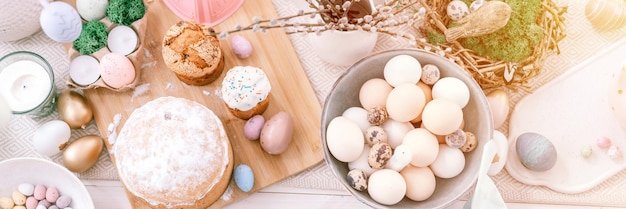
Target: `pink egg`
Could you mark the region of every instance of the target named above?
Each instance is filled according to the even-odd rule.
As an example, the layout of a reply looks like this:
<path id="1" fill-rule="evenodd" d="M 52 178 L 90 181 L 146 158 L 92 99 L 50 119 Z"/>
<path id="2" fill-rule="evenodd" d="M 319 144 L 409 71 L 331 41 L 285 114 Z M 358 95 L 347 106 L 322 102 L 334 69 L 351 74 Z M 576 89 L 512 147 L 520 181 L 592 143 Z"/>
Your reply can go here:
<path id="1" fill-rule="evenodd" d="M 262 128 L 265 122 L 264 116 L 260 115 L 256 115 L 249 119 L 248 119 L 244 126 L 244 136 L 249 139 L 252 140 L 258 140 L 260 136 Z"/>
<path id="2" fill-rule="evenodd" d="M 46 187 L 43 185 L 39 184 L 37 185 L 36 185 L 34 189 L 33 196 L 38 200 L 42 200 L 46 198 Z"/>
<path id="3" fill-rule="evenodd" d="M 610 139 L 608 137 L 604 136 L 601 137 L 596 140 L 596 142 L 597 146 L 601 148 L 609 148 L 611 145 L 612 144 Z"/>
<path id="4" fill-rule="evenodd" d="M 49 187 L 46 192 L 46 200 L 49 202 L 56 202 L 59 197 L 59 193 L 57 189 L 54 187 Z"/>
<path id="5" fill-rule="evenodd" d="M 270 118 L 264 125 L 261 131 L 260 142 L 262 147 L 267 153 L 272 154 L 280 154 L 286 151 L 293 137 L 293 131 L 294 127 L 293 122 L 289 114 L 285 112 L 279 112 Z"/>
<path id="6" fill-rule="evenodd" d="M 244 37 L 239 35 L 234 35 L 231 40 L 231 46 L 234 53 L 240 58 L 246 58 L 250 56 L 253 50 L 251 43 Z"/>
<path id="7" fill-rule="evenodd" d="M 28 209 L 36 209 L 37 206 L 39 201 L 32 196 L 31 196 L 26 199 L 25 207 Z"/>
<path id="8" fill-rule="evenodd" d="M 61 208 L 65 208 L 69 206 L 71 204 L 72 200 L 69 196 L 60 196 L 57 201 L 56 204 L 57 207 Z"/>
<path id="9" fill-rule="evenodd" d="M 110 53 L 105 55 L 101 58 L 100 65 L 100 71 L 101 77 L 106 84 L 113 88 L 120 88 L 132 83 L 135 79 L 135 69 L 132 63 L 128 58 L 123 55 L 116 53 Z"/>

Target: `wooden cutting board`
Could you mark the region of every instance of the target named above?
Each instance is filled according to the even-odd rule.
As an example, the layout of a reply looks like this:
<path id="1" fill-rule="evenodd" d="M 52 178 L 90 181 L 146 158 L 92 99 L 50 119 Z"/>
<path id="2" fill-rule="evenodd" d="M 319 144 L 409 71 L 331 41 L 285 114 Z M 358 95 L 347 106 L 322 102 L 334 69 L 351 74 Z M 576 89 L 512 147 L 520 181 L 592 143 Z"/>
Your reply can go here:
<path id="1" fill-rule="evenodd" d="M 235 165 L 246 164 L 250 166 L 255 174 L 255 183 L 251 193 L 294 174 L 298 173 L 322 161 L 322 155 L 320 141 L 320 123 L 321 107 L 289 39 L 283 29 L 273 29 L 265 33 L 256 33 L 249 31 L 238 33 L 246 38 L 252 43 L 254 50 L 252 55 L 245 59 L 238 58 L 231 49 L 229 40 L 220 40 L 225 57 L 225 70 L 217 81 L 205 86 L 189 86 L 179 81 L 163 62 L 161 55 L 161 41 L 167 29 L 180 20 L 165 5 L 162 1 L 156 0 L 148 3 L 147 19 L 148 24 L 144 44 L 144 61 L 139 84 L 149 84 L 149 91 L 133 98 L 133 90 L 125 92 L 117 92 L 102 88 L 83 90 L 93 107 L 95 121 L 106 143 L 106 147 L 110 149 L 111 145 L 106 139 L 108 126 L 113 123 L 113 119 L 116 114 L 122 114 L 122 119 L 117 129 L 118 134 L 125 121 L 134 109 L 155 98 L 166 96 L 182 97 L 199 102 L 215 112 L 222 121 L 232 144 L 235 158 Z M 236 65 L 249 65 L 263 68 L 270 80 L 272 87 L 272 95 L 269 107 L 264 114 L 266 119 L 280 111 L 285 111 L 290 114 L 295 124 L 293 139 L 288 150 L 280 155 L 269 155 L 262 150 L 258 141 L 250 141 L 243 136 L 243 126 L 245 121 L 232 116 L 217 94 L 226 71 Z M 218 32 L 233 28 L 238 24 L 245 26 L 251 23 L 254 16 L 266 19 L 278 17 L 271 0 L 251 0 L 246 2 L 234 14 L 224 22 L 214 27 Z M 249 195 L 235 187 L 231 178 L 232 193 L 229 198 L 222 198 L 210 207 L 218 208 Z M 143 201 L 139 201 L 126 191 L 133 208 L 146 208 Z M 74 0 L 65 0 L 74 5 Z M 112 160 L 115 161 L 115 156 L 111 155 Z"/>

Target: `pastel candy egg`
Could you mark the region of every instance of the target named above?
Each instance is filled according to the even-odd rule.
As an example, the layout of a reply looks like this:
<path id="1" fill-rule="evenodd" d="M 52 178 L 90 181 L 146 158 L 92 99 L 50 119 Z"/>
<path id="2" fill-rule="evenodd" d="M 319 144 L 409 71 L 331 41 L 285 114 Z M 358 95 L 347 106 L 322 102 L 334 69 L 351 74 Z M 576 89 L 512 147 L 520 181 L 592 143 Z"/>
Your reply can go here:
<path id="1" fill-rule="evenodd" d="M 465 157 L 463 153 L 460 149 L 449 146 L 445 144 L 440 144 L 438 154 L 435 161 L 429 166 L 436 177 L 443 178 L 452 178 L 456 176 L 462 172 L 464 168 L 465 164 Z"/>
<path id="2" fill-rule="evenodd" d="M 100 71 L 101 77 L 106 84 L 113 88 L 120 88 L 130 84 L 134 81 L 135 77 L 135 69 L 132 63 L 128 58 L 121 54 L 115 53 L 108 53 L 101 58 L 100 65 Z"/>
<path id="3" fill-rule="evenodd" d="M 391 148 L 389 144 L 382 142 L 373 145 L 370 150 L 368 157 L 368 162 L 369 166 L 375 169 L 379 169 L 384 167 L 387 162 L 391 157 L 393 153 Z"/>
<path id="4" fill-rule="evenodd" d="M 470 12 L 474 12 L 475 11 L 483 5 L 484 5 L 485 1 L 486 0 L 475 0 L 475 1 L 471 3 L 469 8 Z"/>
<path id="5" fill-rule="evenodd" d="M 78 38 L 82 30 L 82 24 L 81 19 L 77 11 L 70 5 L 64 2 L 58 1 L 54 1 L 45 5 L 40 15 L 40 21 L 41 27 L 45 34 L 53 40 L 58 42 L 67 43 L 71 42 Z"/>
<path id="6" fill-rule="evenodd" d="M 252 170 L 248 165 L 244 164 L 240 164 L 235 168 L 234 173 L 234 179 L 236 184 L 239 189 L 245 192 L 250 192 L 254 185 L 254 174 Z"/>
<path id="7" fill-rule="evenodd" d="M 407 83 L 401 84 L 394 88 L 388 95 L 386 104 L 387 110 L 389 117 L 397 121 L 402 122 L 407 122 L 412 120 L 418 117 L 422 111 L 426 103 L 426 97 L 421 87 L 416 86 L 417 82 L 413 83 Z"/>
<path id="8" fill-rule="evenodd" d="M 12 199 L 12 198 L 7 197 L 4 197 L 0 198 L 0 208 L 6 209 L 10 209 L 14 207 L 14 205 L 15 205 L 13 200 Z"/>
<path id="9" fill-rule="evenodd" d="M 515 148 L 518 156 L 522 164 L 527 168 L 534 171 L 546 171 L 552 168 L 556 164 L 557 158 L 557 153 L 555 148 L 553 144 L 544 136 L 537 133 L 531 132 L 527 132 L 518 136 L 516 142 Z"/>
<path id="10" fill-rule="evenodd" d="M 22 205 L 18 205 L 18 206 L 13 207 L 13 209 L 28 209 L 26 207 Z"/>
<path id="11" fill-rule="evenodd" d="M 57 189 L 54 187 L 49 187 L 46 191 L 46 200 L 49 202 L 56 202 L 59 197 L 59 193 Z"/>
<path id="12" fill-rule="evenodd" d="M 293 137 L 293 131 L 294 127 L 293 122 L 289 114 L 282 111 L 277 113 L 268 120 L 264 125 L 261 131 L 260 138 L 260 143 L 263 150 L 270 154 L 280 154 L 286 151 Z"/>
<path id="13" fill-rule="evenodd" d="M 46 195 L 46 187 L 44 185 L 38 184 L 36 184 L 34 190 L 33 195 L 37 200 L 41 200 L 45 199 Z"/>
<path id="14" fill-rule="evenodd" d="M 416 84 L 420 80 L 422 72 L 422 68 L 420 62 L 412 56 L 406 55 L 397 55 L 389 60 L 385 65 L 383 70 L 383 74 L 384 78 L 391 86 L 396 87 L 403 83 Z"/>
<path id="15" fill-rule="evenodd" d="M 64 196 L 60 196 L 56 202 L 56 206 L 60 208 L 66 208 L 71 204 L 72 200 L 69 196 L 68 196 L 62 195 Z"/>
<path id="16" fill-rule="evenodd" d="M 40 202 L 33 197 L 31 196 L 29 197 L 27 197 L 25 207 L 28 209 L 36 209 L 38 205 L 38 202 Z"/>
<path id="17" fill-rule="evenodd" d="M 105 17 L 106 9 L 108 4 L 108 0 L 76 0 L 76 8 L 78 12 L 82 18 L 88 21 L 101 19 Z"/>
<path id="18" fill-rule="evenodd" d="M 330 152 L 337 160 L 344 162 L 350 162 L 358 159 L 361 154 L 363 150 L 364 144 L 364 137 L 363 133 L 359 127 L 356 123 L 342 116 L 338 116 L 340 117 L 336 117 L 329 123 L 326 134 L 327 141 L 327 145 Z"/>
<path id="19" fill-rule="evenodd" d="M 54 206 L 53 206 L 46 208 L 46 207 L 42 205 L 39 205 L 35 208 L 38 209 L 56 209 L 54 208 L 58 209 L 58 207 Z M 66 208 L 64 209 L 66 209 L 70 208 L 68 207 Z"/>
<path id="20" fill-rule="evenodd" d="M 26 202 L 26 196 L 22 194 L 18 191 L 14 191 L 12 194 L 12 198 L 15 205 L 24 205 Z"/>
<path id="21" fill-rule="evenodd" d="M 244 126 L 244 136 L 247 138 L 251 140 L 258 140 L 260 137 L 261 132 L 263 125 L 264 127 L 265 120 L 263 116 L 261 115 L 256 115 L 247 120 Z"/>
<path id="22" fill-rule="evenodd" d="M 38 206 L 40 205 L 46 208 L 47 208 L 51 207 L 51 203 L 44 199 L 45 200 L 41 200 L 38 202 Z"/>
<path id="23" fill-rule="evenodd" d="M 244 37 L 239 35 L 236 35 L 232 37 L 231 42 L 231 46 L 233 51 L 238 57 L 242 58 L 246 58 L 250 56 L 253 50 L 251 43 Z"/>
<path id="24" fill-rule="evenodd" d="M 34 185 L 32 184 L 27 183 L 23 183 L 19 185 L 18 186 L 18 191 L 25 195 L 25 196 L 29 196 L 33 195 L 34 189 Z"/>
<path id="25" fill-rule="evenodd" d="M 358 191 L 363 191 L 367 189 L 367 176 L 362 170 L 354 169 L 355 170 L 350 170 L 347 175 L 347 180 L 349 185 L 353 188 Z"/>
<path id="26" fill-rule="evenodd" d="M 458 20 L 466 16 L 469 12 L 470 11 L 468 6 L 462 1 L 458 0 L 454 0 L 449 3 L 446 11 L 448 16 L 453 20 Z"/>

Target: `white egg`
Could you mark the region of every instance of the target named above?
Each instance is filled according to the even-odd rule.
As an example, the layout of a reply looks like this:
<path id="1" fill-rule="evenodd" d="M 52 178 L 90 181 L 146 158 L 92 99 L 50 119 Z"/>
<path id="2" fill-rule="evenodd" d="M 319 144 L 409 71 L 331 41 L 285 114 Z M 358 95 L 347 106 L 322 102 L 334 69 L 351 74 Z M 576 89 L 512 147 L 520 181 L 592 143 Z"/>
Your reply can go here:
<path id="1" fill-rule="evenodd" d="M 434 175 L 440 178 L 452 178 L 456 176 L 462 172 L 464 168 L 465 164 L 465 157 L 463 153 L 460 149 L 451 147 L 445 144 L 439 144 L 439 153 L 436 159 L 430 166 L 431 170 L 433 171 Z"/>
<path id="2" fill-rule="evenodd" d="M 76 8 L 78 12 L 82 18 L 88 21 L 94 20 L 98 20 L 104 18 L 106 14 L 106 9 L 108 4 L 108 0 L 76 0 Z"/>
<path id="3" fill-rule="evenodd" d="M 387 110 L 389 117 L 397 121 L 403 122 L 407 122 L 417 118 L 422 111 L 426 102 L 426 98 L 424 92 L 420 87 L 415 84 L 411 83 L 404 83 L 397 86 L 388 95 L 386 104 Z"/>
<path id="4" fill-rule="evenodd" d="M 504 168 L 506 160 L 508 156 L 508 146 L 509 146 L 507 138 L 504 134 L 499 131 L 495 130 L 494 129 L 493 136 L 494 138 L 492 139 L 495 144 L 497 149 L 496 153 L 498 157 L 498 161 L 491 164 L 488 171 L 488 175 L 493 176 L 497 174 Z"/>
<path id="5" fill-rule="evenodd" d="M 419 167 L 425 167 L 429 165 L 434 162 L 438 155 L 438 150 L 439 144 L 436 136 L 431 133 L 427 130 L 422 128 L 417 128 L 408 132 L 405 136 L 403 140 L 402 145 L 406 146 L 411 150 L 412 154 L 412 159 L 410 163 L 411 165 Z"/>
<path id="6" fill-rule="evenodd" d="M 337 160 L 344 162 L 350 162 L 358 159 L 362 153 L 364 145 L 364 137 L 363 133 L 359 127 L 356 123 L 344 117 L 340 116 L 336 117 L 329 123 L 326 134 L 326 139 L 329 151 Z"/>
<path id="7" fill-rule="evenodd" d="M 80 16 L 76 10 L 70 5 L 64 2 L 55 1 L 46 5 L 43 9 L 40 15 L 40 21 L 41 27 L 45 34 L 53 40 L 58 42 L 67 43 L 71 42 L 78 38 L 82 30 L 82 24 Z"/>
<path id="8" fill-rule="evenodd" d="M 372 199 L 381 204 L 386 205 L 392 205 L 397 203 L 401 201 L 404 197 L 406 193 L 406 182 L 400 173 L 396 171 L 388 169 L 383 169 L 373 173 L 368 180 L 368 192 Z"/>
<path id="9" fill-rule="evenodd" d="M 608 92 L 608 100 L 611 110 L 623 129 L 626 129 L 626 64 L 620 68 L 615 70 L 609 81 Z"/>
<path id="10" fill-rule="evenodd" d="M 387 133 L 388 139 L 388 144 L 394 149 L 401 144 L 405 135 L 405 134 L 414 129 L 413 125 L 409 122 L 402 122 L 396 121 L 392 119 L 388 119 L 382 126 L 383 130 Z"/>
<path id="11" fill-rule="evenodd" d="M 422 123 L 424 127 L 434 134 L 439 135 L 446 135 L 451 133 L 455 131 L 461 127 L 463 120 L 463 113 L 461 108 L 454 102 L 444 98 L 438 98 L 433 100 L 426 104 L 423 111 L 422 116 Z"/>
<path id="12" fill-rule="evenodd" d="M 368 121 L 367 117 L 368 113 L 368 111 L 363 108 L 359 107 L 350 107 L 343 112 L 342 116 L 356 123 L 362 131 L 364 134 L 366 131 L 371 125 Z"/>
<path id="13" fill-rule="evenodd" d="M 445 98 L 455 102 L 462 108 L 466 106 L 469 101 L 470 95 L 468 86 L 464 82 L 457 78 L 451 77 L 442 78 L 435 83 L 432 88 L 432 95 L 433 99 L 441 98 Z"/>
<path id="14" fill-rule="evenodd" d="M 61 150 L 66 144 L 71 136 L 71 131 L 69 126 L 66 122 L 59 120 L 53 120 L 44 124 L 37 129 L 34 134 L 33 139 L 33 144 L 36 151 L 41 154 L 47 156 L 52 156 L 60 152 Z"/>
<path id="15" fill-rule="evenodd" d="M 389 60 L 386 64 L 384 68 L 384 78 L 391 86 L 395 87 L 403 83 L 407 83 L 416 84 L 421 78 L 422 70 L 421 65 L 419 61 L 413 57 L 408 55 L 397 55 Z"/>
<path id="16" fill-rule="evenodd" d="M 365 146 L 363 147 L 363 151 L 361 154 L 358 159 L 348 163 L 348 167 L 350 171 L 351 170 L 357 169 L 361 170 L 368 176 L 369 176 L 376 171 L 381 169 L 375 169 L 369 166 L 368 159 L 370 148 L 369 146 Z"/>
<path id="17" fill-rule="evenodd" d="M 377 106 L 382 107 L 386 107 L 387 95 L 392 91 L 393 87 L 383 79 L 379 78 L 374 78 L 365 82 L 361 87 L 359 93 L 359 99 L 362 107 L 367 110 L 371 109 Z"/>
<path id="18" fill-rule="evenodd" d="M 448 16 L 453 20 L 458 20 L 466 16 L 469 12 L 470 11 L 468 6 L 463 1 L 457 0 L 453 0 L 448 4 L 447 9 L 446 11 Z"/>

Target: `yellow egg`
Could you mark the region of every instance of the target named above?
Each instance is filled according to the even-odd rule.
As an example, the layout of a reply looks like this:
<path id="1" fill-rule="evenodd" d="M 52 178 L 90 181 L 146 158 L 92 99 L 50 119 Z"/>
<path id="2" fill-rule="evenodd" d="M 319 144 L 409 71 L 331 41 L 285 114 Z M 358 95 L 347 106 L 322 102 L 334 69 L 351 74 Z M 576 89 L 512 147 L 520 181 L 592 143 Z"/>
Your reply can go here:
<path id="1" fill-rule="evenodd" d="M 93 166 L 97 161 L 103 148 L 104 144 L 103 140 L 101 137 L 94 135 L 89 135 L 80 138 L 70 144 L 66 149 L 63 154 L 63 162 L 66 167 L 71 171 L 79 173 L 87 170 Z"/>
<path id="2" fill-rule="evenodd" d="M 77 92 L 70 90 L 65 90 L 59 95 L 58 102 L 58 112 L 61 120 L 65 121 L 70 127 L 74 129 L 79 128 L 83 128 L 92 120 L 93 116 L 93 111 L 91 106 L 87 99 L 83 96 Z"/>

